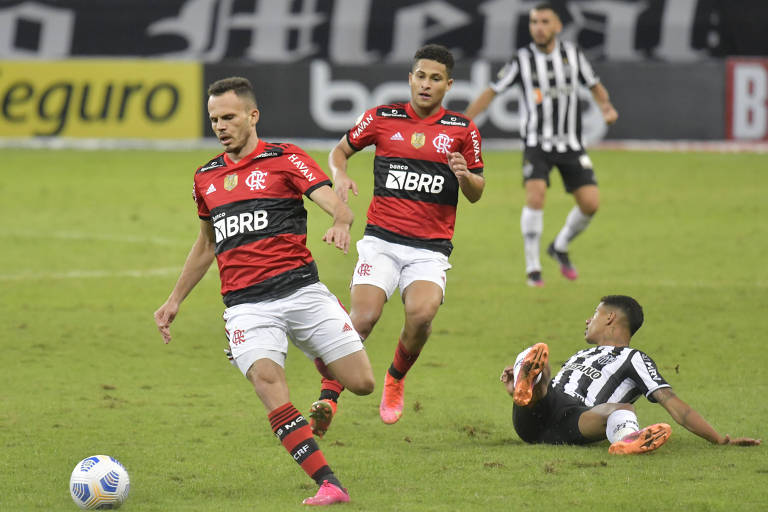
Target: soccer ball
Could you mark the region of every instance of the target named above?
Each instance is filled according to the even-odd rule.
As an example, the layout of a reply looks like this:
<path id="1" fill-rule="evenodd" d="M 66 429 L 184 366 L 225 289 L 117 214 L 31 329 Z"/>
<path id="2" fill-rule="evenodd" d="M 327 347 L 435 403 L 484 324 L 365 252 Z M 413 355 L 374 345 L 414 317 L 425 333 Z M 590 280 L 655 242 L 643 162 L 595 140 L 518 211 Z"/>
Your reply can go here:
<path id="1" fill-rule="evenodd" d="M 80 508 L 85 510 L 100 509 L 118 509 L 126 499 L 130 488 L 129 475 L 121 463 L 112 457 L 104 455 L 95 455 L 84 459 L 77 464 L 72 472 L 69 485 L 71 497 Z"/>

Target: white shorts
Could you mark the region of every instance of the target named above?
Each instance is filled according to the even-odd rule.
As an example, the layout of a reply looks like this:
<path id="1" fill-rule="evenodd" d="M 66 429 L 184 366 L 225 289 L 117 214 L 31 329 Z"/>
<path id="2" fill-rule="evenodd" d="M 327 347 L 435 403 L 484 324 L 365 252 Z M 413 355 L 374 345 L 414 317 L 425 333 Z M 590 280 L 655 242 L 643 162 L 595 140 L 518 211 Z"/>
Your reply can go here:
<path id="1" fill-rule="evenodd" d="M 366 284 L 373 285 L 384 290 L 388 300 L 398 286 L 402 293 L 411 283 L 418 280 L 434 282 L 440 287 L 445 295 L 446 271 L 451 268 L 447 256 L 439 252 L 389 242 L 373 236 L 364 236 L 356 245 L 359 258 L 352 278 L 351 285 Z"/>
<path id="2" fill-rule="evenodd" d="M 351 319 L 336 297 L 320 282 L 302 288 L 287 297 L 254 303 L 241 304 L 227 308 L 222 314 L 233 359 L 244 376 L 252 364 L 259 359 L 269 358 L 284 368 L 290 338 L 296 346 L 311 359 L 319 357 L 327 364 L 364 348 L 359 335 L 353 328 Z"/>

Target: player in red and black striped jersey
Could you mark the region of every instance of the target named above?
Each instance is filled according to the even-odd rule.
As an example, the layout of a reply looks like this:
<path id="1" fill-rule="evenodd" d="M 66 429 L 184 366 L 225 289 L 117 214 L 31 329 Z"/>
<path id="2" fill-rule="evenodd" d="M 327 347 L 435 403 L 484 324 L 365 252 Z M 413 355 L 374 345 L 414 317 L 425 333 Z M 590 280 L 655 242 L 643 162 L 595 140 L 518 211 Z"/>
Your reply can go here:
<path id="1" fill-rule="evenodd" d="M 329 154 L 329 163 L 333 173 L 337 195 L 347 203 L 349 189 L 357 196 L 357 184 L 347 173 L 348 158 L 368 145 L 375 145 L 373 198 L 369 208 L 364 236 L 357 244 L 359 258 L 352 279 L 350 315 L 355 327 L 364 339 L 368 337 L 381 314 L 384 305 L 397 287 L 400 291 L 405 309 L 405 320 L 393 361 L 386 375 L 380 410 L 381 419 L 388 424 L 397 422 L 403 411 L 404 378 L 429 338 L 432 322 L 444 297 L 446 271 L 450 268 L 448 257 L 451 252 L 459 190 L 471 203 L 479 200 L 485 187 L 480 133 L 472 121 L 461 114 L 444 109 L 441 102 L 452 83 L 453 56 L 444 46 L 427 45 L 416 52 L 409 78 L 411 97 L 410 102 L 378 106 L 365 112 Z M 313 431 L 320 436 L 324 434 L 333 415 L 341 386 L 324 379 L 320 398 L 311 409 Z"/>
<path id="2" fill-rule="evenodd" d="M 185 263 L 180 277 L 167 301 L 155 313 L 155 321 L 166 343 L 171 340 L 169 329 L 184 299 L 205 274 L 215 257 L 219 268 L 223 300 L 227 307 L 223 315 L 231 354 L 235 364 L 250 382 L 267 410 L 272 430 L 292 457 L 319 486 L 318 494 L 305 500 L 304 504 L 323 505 L 349 501 L 349 495 L 327 463 L 305 418 L 291 403 L 284 368 L 289 339 L 310 358 L 320 361 L 328 372 L 356 394 L 370 394 L 375 386 L 369 360 L 350 318 L 338 300 L 319 280 L 315 262 L 306 245 L 307 214 L 303 204 L 304 195 L 333 217 L 333 223 L 322 239 L 347 253 L 353 213 L 333 192 L 330 180 L 313 159 L 295 145 L 267 143 L 259 139 L 255 128 L 259 112 L 251 84 L 245 78 L 233 77 L 214 82 L 209 88 L 208 110 L 212 128 L 226 151 L 198 169 L 194 177 L 194 196 L 202 227 Z"/>

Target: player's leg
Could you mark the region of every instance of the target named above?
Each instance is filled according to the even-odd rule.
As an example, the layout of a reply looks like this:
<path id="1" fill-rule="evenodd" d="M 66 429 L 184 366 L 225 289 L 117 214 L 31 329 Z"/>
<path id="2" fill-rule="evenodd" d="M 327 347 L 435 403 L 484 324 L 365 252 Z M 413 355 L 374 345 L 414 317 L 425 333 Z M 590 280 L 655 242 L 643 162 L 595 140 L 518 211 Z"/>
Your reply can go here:
<path id="1" fill-rule="evenodd" d="M 272 430 L 292 457 L 301 467 L 323 490 L 324 499 L 334 502 L 349 501 L 348 495 L 330 468 L 312 435 L 308 423 L 290 401 L 289 391 L 285 376 L 284 365 L 288 344 L 285 327 L 279 315 L 281 307 L 276 300 L 257 304 L 244 304 L 228 308 L 223 315 L 235 364 L 250 382 L 266 409 Z"/>
<path id="2" fill-rule="evenodd" d="M 380 416 L 385 423 L 390 424 L 397 422 L 402 414 L 404 403 L 404 380 L 408 372 L 416 361 L 428 339 L 432 328 L 432 322 L 443 300 L 443 288 L 437 284 L 430 281 L 417 280 L 410 283 L 402 292 L 405 312 L 405 320 L 392 362 L 386 374 L 380 407 Z"/>
<path id="3" fill-rule="evenodd" d="M 579 430 L 584 437 L 591 440 L 598 440 L 607 439 L 611 442 L 610 453 L 617 454 L 643 453 L 654 450 L 664 444 L 671 434 L 671 427 L 667 424 L 662 423 L 651 425 L 643 429 L 640 429 L 633 405 L 628 403 L 607 403 L 598 405 L 580 415 L 578 423 Z"/>
<path id="4" fill-rule="evenodd" d="M 568 252 L 571 241 L 587 228 L 599 207 L 599 191 L 592 167 L 591 161 L 585 152 L 563 157 L 563 161 L 558 163 L 558 168 L 561 174 L 567 192 L 573 194 L 576 204 L 570 211 L 561 230 L 547 249 L 548 255 L 558 262 L 562 275 L 571 281 L 577 279 L 578 273 L 570 260 Z"/>
<path id="5" fill-rule="evenodd" d="M 513 397 L 515 404 L 522 407 L 534 404 L 546 395 L 550 377 L 550 370 L 548 362 L 548 346 L 544 343 L 537 343 L 519 354 L 513 366 L 505 369 L 501 379 L 506 385 L 508 391 Z"/>
<path id="6" fill-rule="evenodd" d="M 521 213 L 520 223 L 524 246 L 524 252 L 526 265 L 527 285 L 535 287 L 540 287 L 544 285 L 541 273 L 540 250 L 540 242 L 543 229 L 543 209 L 545 204 L 547 188 L 549 184 L 548 177 L 552 167 L 545 152 L 537 148 L 526 148 L 524 152 L 523 171 L 523 179 L 526 197 L 526 201 Z"/>
<path id="7" fill-rule="evenodd" d="M 357 242 L 358 259 L 352 279 L 351 294 L 351 309 L 349 314 L 353 327 L 364 341 L 368 338 L 382 313 L 384 305 L 396 287 L 398 270 L 388 255 L 388 251 L 379 239 L 367 236 Z M 338 407 L 338 399 L 345 386 L 328 374 L 322 361 L 318 359 L 315 362 L 322 376 L 320 396 L 310 409 L 310 424 L 314 433 L 320 437 L 325 434 Z"/>

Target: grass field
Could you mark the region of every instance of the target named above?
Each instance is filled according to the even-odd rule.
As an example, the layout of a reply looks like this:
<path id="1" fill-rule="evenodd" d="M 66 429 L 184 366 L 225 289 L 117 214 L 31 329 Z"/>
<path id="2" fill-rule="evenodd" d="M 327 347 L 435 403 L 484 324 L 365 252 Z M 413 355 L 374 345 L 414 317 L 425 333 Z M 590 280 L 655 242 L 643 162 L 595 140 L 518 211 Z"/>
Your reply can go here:
<path id="1" fill-rule="evenodd" d="M 721 433 L 764 438 L 768 419 L 766 333 L 768 329 L 768 157 L 764 155 L 594 151 L 592 155 L 601 187 L 602 207 L 590 228 L 570 249 L 582 276 L 574 283 L 561 279 L 553 262 L 544 257 L 545 289 L 526 288 L 519 224 L 522 201 L 518 153 L 486 153 L 486 194 L 478 204 L 461 203 L 445 303 L 435 322 L 433 336 L 407 380 L 405 414 L 399 423 L 388 427 L 378 419 L 381 380 L 391 360 L 403 316 L 398 297 L 391 301 L 367 346 L 378 381 L 375 393 L 366 397 L 343 395 L 340 412 L 320 446 L 353 497 L 347 511 L 627 510 L 759 511 L 768 507 L 768 461 L 765 448 L 714 447 L 676 425 L 661 407 L 641 399 L 636 403 L 641 424 L 670 421 L 674 431 L 669 443 L 651 455 L 635 457 L 608 456 L 606 443 L 580 448 L 524 445 L 511 428 L 512 403 L 497 378 L 522 348 L 540 340 L 549 343 L 553 368 L 582 346 L 584 322 L 603 294 L 633 294 L 645 308 L 646 322 L 632 343 L 650 354 L 679 396 L 699 410 Z M 122 461 L 131 475 L 131 492 L 125 511 L 293 511 L 316 488 L 270 433 L 266 413 L 248 384 L 221 354 L 225 343 L 215 266 L 187 299 L 173 327 L 174 342 L 164 346 L 151 317 L 170 292 L 199 226 L 191 194 L 192 173 L 212 152 L 104 152 L 3 150 L 0 189 L 6 211 L 0 227 L 0 349 L 0 511 L 75 511 L 67 490 L 69 475 L 76 462 L 90 454 L 110 454 Z M 344 256 L 319 241 L 329 219 L 310 204 L 310 241 L 323 280 L 344 302 L 356 254 Z M 317 395 L 320 381 L 311 362 L 291 348 L 287 368 L 293 403 L 305 411 Z M 355 239 L 362 233 L 371 185 L 371 152 L 354 156 L 351 171 L 364 191 L 351 204 L 356 213 Z M 544 244 L 554 237 L 572 204 L 555 176 L 545 212 Z M 324 167 L 326 154 L 312 153 Z"/>

